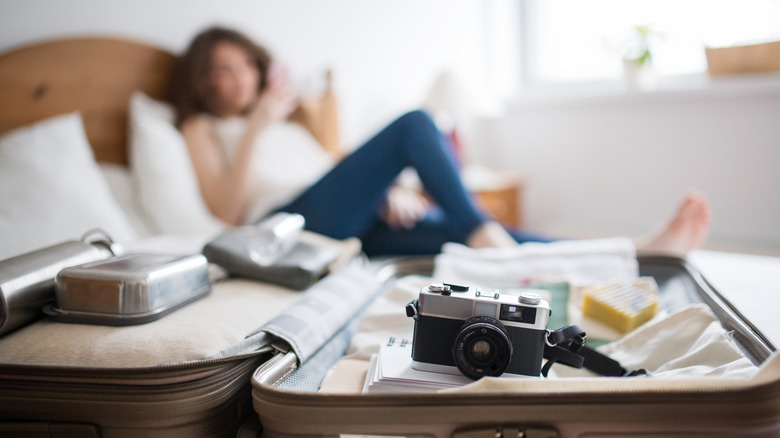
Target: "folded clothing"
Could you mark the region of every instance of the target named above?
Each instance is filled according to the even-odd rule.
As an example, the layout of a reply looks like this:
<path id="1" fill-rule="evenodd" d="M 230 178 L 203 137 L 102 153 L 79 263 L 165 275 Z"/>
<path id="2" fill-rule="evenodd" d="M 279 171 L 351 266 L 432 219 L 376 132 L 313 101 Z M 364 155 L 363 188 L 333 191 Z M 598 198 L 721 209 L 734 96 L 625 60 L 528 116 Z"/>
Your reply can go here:
<path id="1" fill-rule="evenodd" d="M 687 378 L 709 376 L 717 376 L 739 378 L 750 378 L 758 371 L 757 367 L 746 357 L 707 306 L 702 304 L 692 304 L 664 317 L 653 320 L 618 340 L 602 346 L 596 349 L 616 360 L 626 369 L 634 369 L 643 368 L 650 372 L 654 378 Z M 584 370 L 555 365 L 553 369 L 558 377 L 579 377 L 596 375 Z"/>
<path id="2" fill-rule="evenodd" d="M 451 282 L 477 283 L 499 287 L 523 285 L 535 280 L 550 279 L 569 282 L 575 285 L 618 279 L 632 280 L 638 277 L 638 265 L 634 243 L 629 238 L 612 238 L 542 243 L 529 242 L 510 248 L 489 248 L 473 249 L 459 244 L 449 243 L 443 246 L 442 253 L 436 256 L 433 277 Z"/>

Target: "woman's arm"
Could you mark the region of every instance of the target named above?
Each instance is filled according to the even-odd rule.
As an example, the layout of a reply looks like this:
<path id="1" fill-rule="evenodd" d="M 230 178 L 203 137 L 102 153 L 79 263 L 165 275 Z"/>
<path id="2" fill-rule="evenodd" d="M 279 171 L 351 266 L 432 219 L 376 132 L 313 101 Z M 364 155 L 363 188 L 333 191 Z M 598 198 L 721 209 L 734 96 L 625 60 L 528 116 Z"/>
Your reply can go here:
<path id="1" fill-rule="evenodd" d="M 206 118 L 201 116 L 192 117 L 182 124 L 181 130 L 187 145 L 202 195 L 212 214 L 229 224 L 236 225 L 240 224 L 250 203 L 253 192 L 252 181 L 252 160 L 257 137 L 270 125 L 286 119 L 294 108 L 294 98 L 285 75 L 272 70 L 269 76 L 269 86 L 259 97 L 247 116 L 247 127 L 242 138 L 237 152 L 231 162 L 226 162 L 217 140 Z"/>
<path id="2" fill-rule="evenodd" d="M 230 225 L 239 225 L 251 199 L 252 191 L 252 157 L 253 141 L 249 138 L 249 128 L 232 162 L 226 162 L 220 147 L 205 117 L 197 116 L 184 121 L 181 130 L 184 137 L 203 198 L 210 211 L 217 217 Z"/>

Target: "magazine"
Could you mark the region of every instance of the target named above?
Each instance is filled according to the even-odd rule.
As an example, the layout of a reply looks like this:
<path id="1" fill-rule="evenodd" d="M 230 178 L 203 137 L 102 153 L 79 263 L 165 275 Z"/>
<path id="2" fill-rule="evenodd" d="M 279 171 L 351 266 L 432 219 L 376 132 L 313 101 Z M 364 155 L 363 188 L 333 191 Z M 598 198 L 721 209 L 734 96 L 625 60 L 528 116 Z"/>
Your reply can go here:
<path id="1" fill-rule="evenodd" d="M 377 354 L 372 355 L 363 389 L 363 393 L 429 393 L 460 386 L 474 382 L 465 376 L 423 371 L 413 369 L 411 355 L 412 343 L 405 339 L 398 339 L 391 337 L 386 344 L 383 344 Z"/>

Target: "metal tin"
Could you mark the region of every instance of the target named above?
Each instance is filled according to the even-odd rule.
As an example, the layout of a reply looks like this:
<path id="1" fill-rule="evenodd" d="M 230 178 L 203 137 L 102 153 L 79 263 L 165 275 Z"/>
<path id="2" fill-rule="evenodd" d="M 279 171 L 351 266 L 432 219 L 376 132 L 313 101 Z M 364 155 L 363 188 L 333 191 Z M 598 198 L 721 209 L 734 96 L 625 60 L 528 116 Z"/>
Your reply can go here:
<path id="1" fill-rule="evenodd" d="M 56 305 L 46 308 L 45 312 L 58 321 L 67 322 L 112 325 L 128 325 L 145 323 L 158 319 L 174 310 L 208 294 L 211 288 L 208 278 L 207 260 L 201 255 L 182 256 L 136 253 L 97 262 L 66 268 L 59 272 L 56 279 Z"/>
<path id="2" fill-rule="evenodd" d="M 94 232 L 89 232 L 80 240 L 67 241 L 0 261 L 0 336 L 29 323 L 43 316 L 42 307 L 53 302 L 55 298 L 54 287 L 56 274 L 63 268 L 108 258 L 114 256 L 117 248 L 107 235 L 103 234 L 96 240 L 90 241 Z"/>

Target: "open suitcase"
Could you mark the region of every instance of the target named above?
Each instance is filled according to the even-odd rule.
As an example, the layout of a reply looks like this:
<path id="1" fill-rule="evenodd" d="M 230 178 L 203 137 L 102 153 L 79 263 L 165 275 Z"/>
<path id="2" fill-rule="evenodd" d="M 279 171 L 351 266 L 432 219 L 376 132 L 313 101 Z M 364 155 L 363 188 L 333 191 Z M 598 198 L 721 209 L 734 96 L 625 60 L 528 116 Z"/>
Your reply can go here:
<path id="1" fill-rule="evenodd" d="M 678 388 L 673 381 L 661 385 L 651 379 L 640 379 L 630 387 L 618 379 L 605 379 L 602 386 L 585 390 L 569 390 L 559 385 L 548 391 L 525 393 L 347 394 L 325 394 L 308 391 L 288 382 L 300 373 L 310 380 L 322 379 L 322 374 L 338 357 L 328 353 L 329 349 L 343 351 L 350 335 L 349 329 L 332 340 L 335 347 L 326 347 L 312 361 L 321 361 L 314 370 L 306 361 L 299 370 L 294 370 L 299 361 L 294 352 L 281 351 L 254 373 L 252 397 L 265 436 L 272 437 L 357 435 L 463 437 L 590 437 L 603 436 L 658 437 L 723 436 L 780 437 L 780 372 L 774 346 L 729 303 L 711 287 L 699 273 L 682 259 L 662 257 L 644 257 L 639 259 L 640 275 L 655 277 L 665 301 L 704 303 L 709 306 L 746 355 L 757 365 L 772 359 L 764 378 L 748 384 L 732 384 L 713 382 L 707 385 Z M 431 275 L 432 259 L 411 258 L 392 261 L 384 267 L 395 277 L 410 274 Z"/>
<path id="2" fill-rule="evenodd" d="M 240 342 L 207 358 L 155 366 L 106 368 L 102 367 L 0 364 L 0 436 L 103 437 L 175 436 L 333 436 L 344 434 L 423 436 L 654 436 L 780 436 L 780 379 L 776 377 L 747 386 L 717 385 L 691 390 L 657 389 L 649 378 L 636 390 L 628 391 L 609 383 L 599 390 L 576 392 L 561 390 L 528 394 L 448 394 L 338 395 L 317 393 L 320 383 L 335 362 L 344 354 L 364 309 L 388 287 L 390 280 L 409 274 L 431 274 L 432 258 L 393 259 L 379 266 L 359 266 L 328 276 Z M 768 360 L 776 348 L 681 259 L 647 258 L 640 259 L 641 274 L 655 276 L 664 295 L 708 304 L 752 360 L 759 364 Z"/>
<path id="3" fill-rule="evenodd" d="M 138 325 L 113 324 L 118 326 L 61 323 L 44 318 L 0 337 L 0 437 L 220 437 L 255 436 L 252 418 L 256 418 L 252 410 L 250 376 L 262 364 L 272 359 L 282 344 L 262 326 L 269 324 L 280 330 L 297 325 L 284 313 L 311 313 L 306 303 L 337 301 L 344 290 L 358 291 L 344 314 L 329 312 L 344 320 L 359 310 L 379 288 L 375 269 L 358 258 L 321 280 L 304 292 L 265 283 L 236 279 L 215 283 L 210 294 L 160 319 Z M 14 312 L 12 295 L 0 305 L 7 315 Z M 322 312 L 325 303 L 316 310 Z"/>

